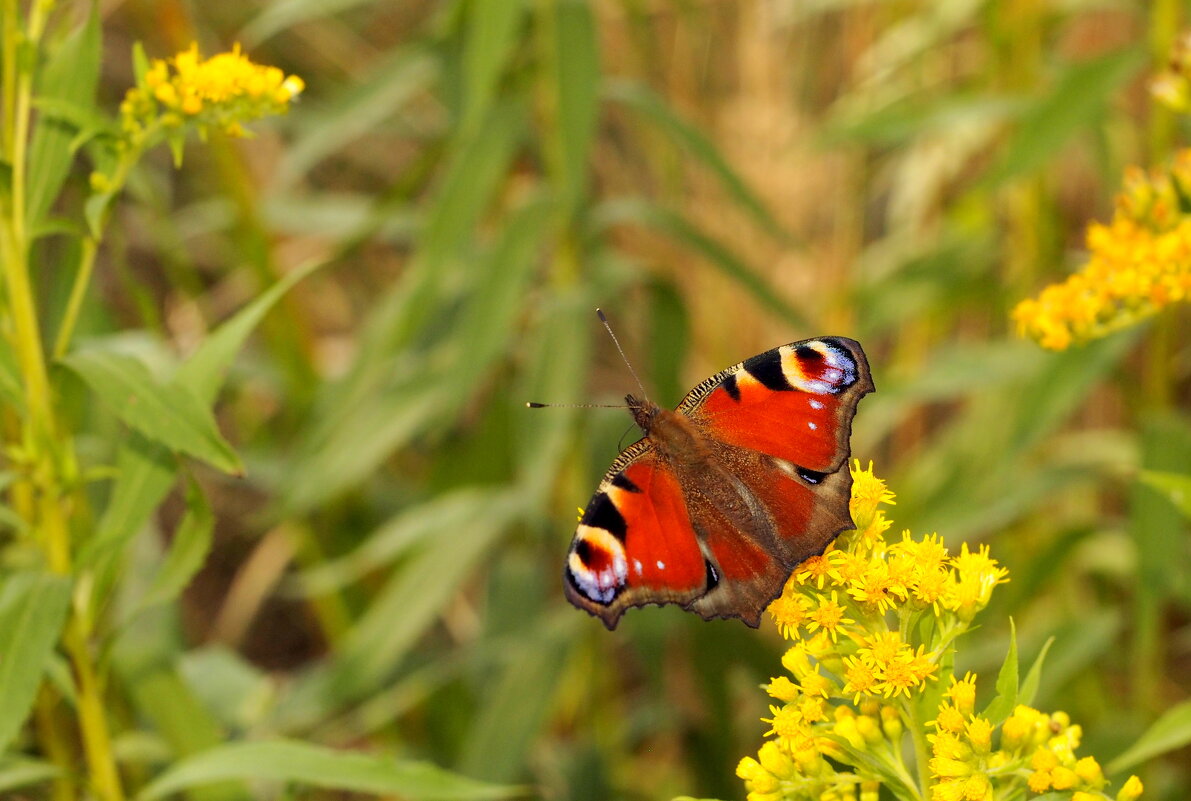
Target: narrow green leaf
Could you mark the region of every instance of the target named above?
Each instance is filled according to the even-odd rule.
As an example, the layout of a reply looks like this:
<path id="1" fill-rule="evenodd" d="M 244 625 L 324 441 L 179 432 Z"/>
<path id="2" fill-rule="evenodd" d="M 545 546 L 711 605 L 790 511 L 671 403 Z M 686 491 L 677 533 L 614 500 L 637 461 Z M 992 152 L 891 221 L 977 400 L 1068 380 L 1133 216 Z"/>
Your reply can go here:
<path id="1" fill-rule="evenodd" d="M 492 500 L 477 518 L 457 530 L 426 541 L 402 563 L 401 569 L 391 576 L 360 619 L 343 640 L 331 663 L 308 673 L 284 702 L 278 705 L 279 728 L 287 730 L 309 726 L 340 702 L 365 697 L 379 688 L 420 635 L 436 620 L 453 596 L 515 519 L 524 512 L 525 494 L 508 490 Z"/>
<path id="2" fill-rule="evenodd" d="M 441 494 L 425 502 L 413 505 L 399 512 L 360 540 L 360 546 L 343 556 L 317 564 L 300 574 L 299 585 L 304 594 L 318 596 L 337 591 L 368 574 L 384 567 L 429 539 L 446 531 L 463 531 L 486 516 L 487 510 L 500 499 L 500 491 L 470 487 Z"/>
<path id="3" fill-rule="evenodd" d="M 261 7 L 261 12 L 241 30 L 241 40 L 251 45 L 256 45 L 280 31 L 309 20 L 325 18 L 370 2 L 372 0 L 277 0 Z"/>
<path id="4" fill-rule="evenodd" d="M 1010 642 L 1008 652 L 999 672 L 996 684 L 997 694 L 981 714 L 995 726 L 1003 722 L 1018 704 L 1019 686 L 1019 670 L 1015 628 L 1012 618 L 1010 618 Z"/>
<path id="5" fill-rule="evenodd" d="M 0 337 L 0 397 L 5 403 L 19 413 L 23 414 L 25 406 L 25 393 L 15 353 L 11 343 L 7 337 Z"/>
<path id="6" fill-rule="evenodd" d="M 163 564 L 155 574 L 146 595 L 138 605 L 140 609 L 174 600 L 202 566 L 211 547 L 214 524 L 214 517 L 210 506 L 201 490 L 194 482 L 190 482 L 187 491 L 186 502 L 187 510 L 176 530 Z"/>
<path id="7" fill-rule="evenodd" d="M 737 203 L 771 234 L 782 241 L 790 241 L 792 236 L 773 215 L 768 207 L 731 166 L 713 142 L 696 126 L 686 121 L 660 97 L 645 85 L 620 79 L 613 79 L 606 82 L 602 92 L 604 98 L 622 105 L 649 121 L 692 156 L 715 176 Z"/>
<path id="8" fill-rule="evenodd" d="M 1184 701 L 1170 709 L 1164 714 L 1139 738 L 1123 753 L 1107 764 L 1106 772 L 1110 774 L 1120 773 L 1154 757 L 1185 746 L 1191 742 L 1191 701 Z"/>
<path id="9" fill-rule="evenodd" d="M 0 708 L 0 752 L 4 751 L 12 741 L 30 711 L 49 658 L 65 624 L 70 596 L 70 584 L 67 578 L 40 573 L 26 572 L 11 574 L 0 588 Z"/>
<path id="10" fill-rule="evenodd" d="M 564 629 L 526 634 L 523 630 L 516 648 L 498 678 L 494 678 L 492 692 L 486 695 L 462 746 L 458 767 L 465 774 L 493 781 L 517 781 L 524 771 L 528 751 L 548 716 L 566 661 L 568 639 Z M 567 617 L 573 627 L 575 618 Z"/>
<path id="11" fill-rule="evenodd" d="M 109 560 L 118 553 L 140 531 L 173 484 L 178 467 L 175 458 L 168 449 L 132 430 L 121 446 L 116 459 L 117 478 L 93 537 L 85 542 L 79 557 L 80 563 L 97 568 L 96 572 L 106 577 L 110 568 Z M 108 583 L 105 579 L 97 579 L 97 597 L 103 597 L 102 589 Z"/>
<path id="12" fill-rule="evenodd" d="M 234 742 L 182 759 L 136 795 L 137 801 L 151 801 L 188 788 L 231 779 L 268 780 L 297 783 L 314 787 L 378 794 L 394 794 L 410 801 L 463 801 L 504 798 L 520 794 L 520 788 L 485 783 L 459 776 L 425 762 L 402 761 L 356 752 L 337 750 L 295 741 Z"/>
<path id="13" fill-rule="evenodd" d="M 1018 692 L 1018 704 L 1032 705 L 1038 690 L 1041 680 L 1042 667 L 1047 653 L 1055 640 L 1053 636 L 1047 639 L 1035 660 L 1031 666 Z"/>
<path id="14" fill-rule="evenodd" d="M 468 132 L 482 120 L 491 106 L 500 80 L 517 41 L 518 27 L 525 15 L 525 0 L 488 0 L 488 2 L 474 3 L 468 7 L 466 22 L 466 39 L 463 46 L 462 63 L 465 97 L 459 126 Z"/>
<path id="15" fill-rule="evenodd" d="M 325 261 L 313 260 L 292 271 L 218 327 L 176 371 L 172 380 L 188 390 L 204 404 L 213 404 L 224 379 L 226 371 L 249 335 L 278 300 L 296 284 L 324 265 Z"/>
<path id="16" fill-rule="evenodd" d="M 555 138 L 557 180 L 562 201 L 568 208 L 573 207 L 586 191 L 590 150 L 598 112 L 598 90 L 600 79 L 600 68 L 594 21 L 589 4 L 583 0 L 562 0 L 544 6 L 544 13 L 553 16 L 545 28 L 553 35 L 548 54 L 548 70 L 556 81 L 557 125 L 551 132 Z"/>
<path id="17" fill-rule="evenodd" d="M 294 126 L 298 136 L 285 152 L 275 180 L 275 191 L 281 193 L 326 157 L 347 147 L 353 142 L 399 114 L 409 102 L 427 91 L 438 77 L 438 62 L 425 46 L 400 47 L 373 69 L 371 73 L 352 83 L 351 87 L 335 95 L 325 108 L 300 109 L 295 112 Z"/>
<path id="18" fill-rule="evenodd" d="M 1109 98 L 1145 61 L 1144 51 L 1139 47 L 1130 47 L 1068 67 L 1050 93 L 1024 114 L 1017 129 L 1004 149 L 1004 157 L 988 179 L 996 184 L 1017 176 L 1034 172 L 1056 156 L 1075 134 L 1100 122 L 1103 117 L 1102 111 Z"/>
<path id="19" fill-rule="evenodd" d="M 5 793 L 14 789 L 44 782 L 54 778 L 61 774 L 61 769 L 51 763 L 22 757 L 8 756 L 0 758 L 0 793 Z M 16 799 L 20 796 L 11 796 Z"/>
<path id="20" fill-rule="evenodd" d="M 1191 475 L 1167 471 L 1149 470 L 1143 470 L 1139 475 L 1139 481 L 1164 495 L 1180 512 L 1186 519 L 1191 519 Z"/>
<path id="21" fill-rule="evenodd" d="M 709 263 L 748 292 L 761 306 L 798 330 L 815 330 L 806 315 L 781 298 L 779 292 L 751 269 L 740 257 L 696 227 L 678 213 L 642 199 L 621 199 L 602 204 L 595 215 L 597 224 L 609 227 L 620 224 L 634 224 L 647 226 L 663 233 L 707 259 Z"/>
<path id="22" fill-rule="evenodd" d="M 101 58 L 101 38 L 97 6 L 93 3 L 87 21 L 74 30 L 51 55 L 40 74 L 36 90 L 39 101 L 59 101 L 63 104 L 85 108 L 93 108 Z M 71 144 L 77 128 L 59 116 L 43 113 L 39 117 L 29 145 L 28 221 L 32 227 L 46 215 L 57 196 L 68 173 L 74 154 Z"/>
<path id="23" fill-rule="evenodd" d="M 79 376 L 122 421 L 145 436 L 174 450 L 194 456 L 228 473 L 239 474 L 242 470 L 238 457 L 220 433 L 212 413 L 192 390 L 181 383 L 158 381 L 143 362 L 135 357 L 96 345 L 70 354 L 57 362 Z"/>

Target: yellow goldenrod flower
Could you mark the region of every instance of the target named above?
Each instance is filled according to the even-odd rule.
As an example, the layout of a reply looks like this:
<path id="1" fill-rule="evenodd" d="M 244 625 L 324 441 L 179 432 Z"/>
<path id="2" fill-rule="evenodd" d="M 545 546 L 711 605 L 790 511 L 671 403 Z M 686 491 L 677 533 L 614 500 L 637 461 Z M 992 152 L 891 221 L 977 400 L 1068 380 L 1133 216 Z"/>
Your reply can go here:
<path id="1" fill-rule="evenodd" d="M 806 622 L 806 615 L 810 602 L 799 594 L 785 592 L 768 607 L 768 612 L 777 625 L 783 637 L 787 639 L 796 639 L 799 628 Z"/>
<path id="2" fill-rule="evenodd" d="M 843 692 L 852 697 L 853 703 L 858 703 L 862 695 L 875 691 L 879 681 L 871 662 L 856 656 L 848 656 L 843 659 L 846 666 L 845 681 Z"/>
<path id="3" fill-rule="evenodd" d="M 827 554 L 819 556 L 812 556 L 798 566 L 793 575 L 798 584 L 812 583 L 820 590 L 824 588 L 824 582 L 828 578 L 831 568 L 831 564 Z"/>
<path id="4" fill-rule="evenodd" d="M 946 694 L 960 713 L 965 716 L 971 715 L 974 709 L 976 691 L 975 686 L 976 676 L 969 671 L 961 680 L 953 676 L 951 686 L 946 690 Z"/>
<path id="5" fill-rule="evenodd" d="M 1057 350 L 1104 336 L 1151 316 L 1170 304 L 1191 298 L 1191 216 L 1186 213 L 1184 200 L 1191 185 L 1191 151 L 1181 151 L 1168 169 L 1149 175 L 1135 169 L 1126 173 L 1124 190 L 1117 198 L 1113 220 L 1107 225 L 1092 223 L 1088 228 L 1086 237 L 1089 259 L 1085 267 L 1062 283 L 1047 286 L 1036 298 L 1021 301 L 1012 314 L 1020 332 L 1037 340 L 1045 348 Z"/>
<path id="6" fill-rule="evenodd" d="M 284 113 L 304 89 L 304 82 L 296 75 L 287 75 L 276 67 L 255 64 L 242 54 L 238 44 L 231 50 L 203 60 L 196 44 L 170 59 L 153 59 L 136 86 L 129 90 L 121 106 L 122 128 L 130 137 L 134 148 L 153 144 L 152 138 L 169 134 L 176 138 L 170 142 L 177 148 L 183 127 L 190 125 L 203 136 L 214 130 L 236 137 L 248 135 L 242 124 L 267 116 Z"/>
<path id="7" fill-rule="evenodd" d="M 953 557 L 937 533 L 916 540 L 906 531 L 895 544 L 884 539 L 891 524 L 878 506 L 894 501 L 883 481 L 854 465 L 853 517 L 858 529 L 843 533 L 824 555 L 807 561 L 793 575 L 769 611 L 785 637 L 794 640 L 781 659 L 787 675 L 771 679 L 764 689 L 773 698 L 765 741 L 755 757 L 740 761 L 737 771 L 753 801 L 874 801 L 884 793 L 897 798 L 930 798 L 934 801 L 991 801 L 995 798 L 1022 798 L 1049 790 L 1095 795 L 1105 783 L 1097 761 L 1075 756 L 1082 731 L 1062 712 L 1047 714 L 1019 704 L 1001 725 L 975 713 L 977 676 L 953 674 L 957 641 L 1008 574 L 984 547 L 961 545 Z M 1141 785 L 1127 783 L 1120 801 L 1135 801 Z M 945 691 L 929 690 L 938 679 L 947 683 Z M 910 753 L 928 764 L 907 765 Z M 919 775 L 928 786 L 914 786 Z"/>
<path id="8" fill-rule="evenodd" d="M 827 632 L 833 641 L 837 640 L 839 630 L 841 626 L 854 623 L 853 619 L 846 617 L 844 608 L 839 604 L 837 591 L 832 589 L 829 597 L 825 596 L 820 597 L 819 606 L 807 613 L 808 621 L 806 625 L 808 632 L 814 632 L 820 627 Z"/>

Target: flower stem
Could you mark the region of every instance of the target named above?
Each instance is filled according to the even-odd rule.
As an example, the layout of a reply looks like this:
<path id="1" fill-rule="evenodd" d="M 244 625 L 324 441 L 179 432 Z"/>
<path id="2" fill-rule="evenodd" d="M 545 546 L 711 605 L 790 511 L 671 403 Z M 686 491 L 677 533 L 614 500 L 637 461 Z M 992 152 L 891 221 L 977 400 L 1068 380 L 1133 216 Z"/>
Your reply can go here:
<path id="1" fill-rule="evenodd" d="M 11 325 L 11 338 L 25 393 L 25 406 L 19 445 L 23 452 L 26 477 L 13 492 L 21 497 L 33 533 L 41 542 L 49 569 L 64 576 L 72 573 L 69 518 L 65 503 L 68 482 L 65 467 L 72 464 L 73 443 L 68 435 L 59 435 L 29 266 L 28 208 L 26 195 L 28 146 L 31 127 L 33 64 L 7 56 L 19 44 L 34 51 L 41 40 L 53 0 L 33 0 L 23 36 L 16 24 L 18 4 L 9 2 L 6 12 L 3 87 L 16 90 L 4 107 L 5 134 L 1 143 L 11 170 L 10 195 L 6 218 L 0 225 L 0 278 L 3 282 Z M 80 610 L 74 609 L 63 636 L 64 648 L 70 658 L 77 684 L 79 722 L 87 764 L 96 796 L 104 801 L 123 801 L 124 797 L 114 759 L 95 668 L 87 645 L 88 635 Z"/>
<path id="2" fill-rule="evenodd" d="M 918 775 L 918 798 L 924 798 L 928 797 L 930 785 L 929 762 L 931 753 L 925 737 L 926 727 L 926 721 L 922 719 L 918 706 L 912 699 L 904 703 L 906 716 L 909 721 L 908 727 L 913 741 L 916 767 Z"/>

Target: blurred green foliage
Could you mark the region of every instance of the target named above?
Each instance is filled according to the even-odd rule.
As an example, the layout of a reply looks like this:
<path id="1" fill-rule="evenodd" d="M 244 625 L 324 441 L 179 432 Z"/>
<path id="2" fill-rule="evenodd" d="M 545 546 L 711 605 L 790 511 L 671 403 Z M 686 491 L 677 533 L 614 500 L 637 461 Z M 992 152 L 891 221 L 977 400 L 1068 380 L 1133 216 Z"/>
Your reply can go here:
<path id="1" fill-rule="evenodd" d="M 1106 218 L 1125 165 L 1162 163 L 1188 135 L 1183 123 L 1151 103 L 1143 85 L 1183 21 L 1180 3 L 984 2 L 447 0 L 421 3 L 291 0 L 234 4 L 136 0 L 113 6 L 54 4 L 36 71 L 31 272 L 47 339 L 66 310 L 97 150 L 76 140 L 87 119 L 54 108 L 114 110 L 133 81 L 132 42 L 161 58 L 197 42 L 210 54 L 240 42 L 253 58 L 306 80 L 300 105 L 247 140 L 191 141 L 179 172 L 163 150 L 140 164 L 114 208 L 70 353 L 52 368 L 53 391 L 84 471 L 72 503 L 75 582 L 38 572 L 17 509 L 2 510 L 0 791 L 58 799 L 76 797 L 75 677 L 54 641 L 81 592 L 97 599 L 89 639 L 122 778 L 142 798 L 343 797 L 348 790 L 413 798 L 483 798 L 515 792 L 551 799 L 742 797 L 733 766 L 761 740 L 762 693 L 783 646 L 775 633 L 662 608 L 631 612 L 614 634 L 564 603 L 559 574 L 574 520 L 630 424 L 617 410 L 525 410 L 524 402 L 616 402 L 631 382 L 591 311 L 604 307 L 658 402 L 674 403 L 702 377 L 776 344 L 825 333 L 853 336 L 865 345 L 878 389 L 857 415 L 852 449 L 898 492 L 898 524 L 957 543 L 986 541 L 1013 576 L 964 646 L 974 668 L 991 674 L 1004 656 L 1011 614 L 1025 665 L 1055 636 L 1036 701 L 1083 722 L 1086 751 L 1110 767 L 1163 711 L 1191 693 L 1191 546 L 1186 515 L 1172 503 L 1191 464 L 1191 339 L 1185 310 L 1080 349 L 1053 354 L 1013 338 L 1007 310 L 1075 264 L 1087 221 Z M 1142 768 L 1148 799 L 1191 795 L 1190 751 L 1175 736 Z M 24 401 L 12 351 L 2 352 L 0 379 L 8 444 Z M 4 4 L 4 59 L 16 59 L 15 2 Z M 158 415 L 126 403 L 137 395 L 166 402 Z M 212 419 L 185 409 L 219 399 Z"/>

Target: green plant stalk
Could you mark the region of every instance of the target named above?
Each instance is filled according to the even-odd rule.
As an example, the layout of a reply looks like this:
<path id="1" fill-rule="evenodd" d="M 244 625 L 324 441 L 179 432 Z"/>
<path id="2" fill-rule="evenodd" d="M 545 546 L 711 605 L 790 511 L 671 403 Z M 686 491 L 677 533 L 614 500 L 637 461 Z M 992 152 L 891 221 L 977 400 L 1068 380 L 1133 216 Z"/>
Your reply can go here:
<path id="1" fill-rule="evenodd" d="M 26 395 L 26 413 L 23 441 L 33 504 L 24 504 L 33 515 L 31 529 L 41 538 L 51 570 L 64 576 L 71 573 L 69 521 L 63 503 L 62 466 L 73 461 L 60 457 L 72 449 L 67 438 L 59 442 L 47 365 L 39 328 L 36 304 L 29 276 L 26 190 L 28 145 L 31 120 L 33 74 L 29 68 L 22 68 L 19 59 L 5 59 L 3 85 L 16 88 L 8 120 L 11 135 L 4 140 L 5 154 L 11 167 L 11 200 L 3 226 L 3 277 L 12 324 L 13 344 Z M 88 633 L 76 609 L 64 633 L 63 644 L 70 658 L 78 686 L 78 706 L 81 735 L 95 794 L 104 801 L 123 801 L 124 796 L 118 776 L 95 670 L 87 645 Z M 43 34 L 53 0 L 36 0 L 31 4 L 24 44 L 35 49 Z M 8 50 L 14 47 L 16 8 L 14 3 L 6 7 Z"/>
<path id="2" fill-rule="evenodd" d="M 35 710 L 35 718 L 39 739 L 51 761 L 62 773 L 51 781 L 50 794 L 52 801 L 71 801 L 74 797 L 74 790 L 71 778 L 74 761 L 70 745 L 64 733 L 60 719 L 55 710 L 56 698 L 47 685 L 43 685 L 38 695 Z"/>
<path id="3" fill-rule="evenodd" d="M 66 355 L 90 282 L 99 243 L 98 237 L 86 235 L 83 239 L 79 264 L 53 349 L 53 357 L 56 361 Z"/>
<path id="4" fill-rule="evenodd" d="M 911 734 L 914 747 L 916 768 L 918 777 L 917 797 L 921 799 L 927 797 L 930 790 L 930 782 L 929 763 L 931 755 L 931 751 L 925 738 L 925 721 L 921 719 L 921 715 L 917 704 L 910 700 L 905 703 L 905 716 L 909 722 L 908 728 Z"/>

